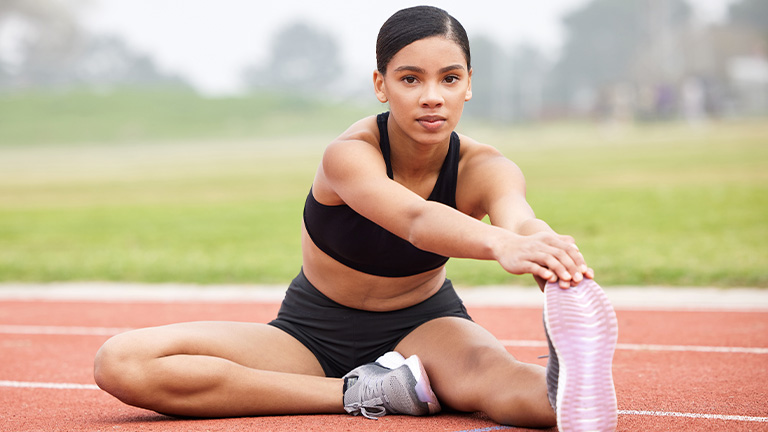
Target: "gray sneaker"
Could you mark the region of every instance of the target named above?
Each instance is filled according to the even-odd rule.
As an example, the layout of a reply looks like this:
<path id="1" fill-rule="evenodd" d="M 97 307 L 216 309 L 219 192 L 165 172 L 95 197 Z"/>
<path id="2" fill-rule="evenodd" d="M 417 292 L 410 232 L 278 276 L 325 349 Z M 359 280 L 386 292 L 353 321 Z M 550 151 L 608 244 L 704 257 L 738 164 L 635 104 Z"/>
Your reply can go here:
<path id="1" fill-rule="evenodd" d="M 376 362 L 363 365 L 353 370 L 343 377 L 344 381 L 344 395 L 343 399 L 345 410 L 352 415 L 361 415 L 372 420 L 388 414 L 405 414 L 417 416 L 437 413 L 441 410 L 439 403 L 430 386 L 428 377 L 418 357 L 414 355 L 406 359 L 396 352 L 390 352 L 379 358 Z"/>

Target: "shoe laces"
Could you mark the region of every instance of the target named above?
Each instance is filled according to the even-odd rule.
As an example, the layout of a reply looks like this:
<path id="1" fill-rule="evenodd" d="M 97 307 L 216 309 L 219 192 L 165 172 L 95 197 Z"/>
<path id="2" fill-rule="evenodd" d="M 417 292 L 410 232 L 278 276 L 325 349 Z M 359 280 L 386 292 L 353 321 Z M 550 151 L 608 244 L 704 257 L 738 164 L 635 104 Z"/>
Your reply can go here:
<path id="1" fill-rule="evenodd" d="M 354 415 L 360 414 L 369 419 L 378 420 L 378 417 L 386 415 L 385 401 L 389 401 L 383 390 L 384 380 L 380 377 L 366 377 L 357 378 L 361 381 L 359 384 L 360 388 L 361 402 L 354 402 L 349 404 L 344 407 L 347 412 Z"/>

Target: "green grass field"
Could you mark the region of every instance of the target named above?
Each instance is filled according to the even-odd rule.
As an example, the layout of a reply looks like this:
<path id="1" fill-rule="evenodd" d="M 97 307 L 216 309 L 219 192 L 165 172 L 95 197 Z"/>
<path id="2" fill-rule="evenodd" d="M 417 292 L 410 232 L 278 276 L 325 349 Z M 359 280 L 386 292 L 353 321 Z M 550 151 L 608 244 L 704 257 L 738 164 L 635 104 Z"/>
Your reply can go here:
<path id="1" fill-rule="evenodd" d="M 95 95 L 79 94 L 0 96 L 0 281 L 53 281 L 98 280 L 147 282 L 230 283 L 288 283 L 300 267 L 300 222 L 302 207 L 324 145 L 353 120 L 382 107 L 317 106 L 272 97 L 207 101 L 184 93 Z M 604 285 L 768 286 L 768 122 L 762 120 L 719 121 L 696 130 L 679 123 L 615 127 L 592 124 L 544 124 L 532 126 L 504 126 L 465 122 L 460 131 L 498 147 L 521 167 L 527 178 L 529 199 L 537 214 L 561 233 L 573 234 Z M 506 275 L 496 263 L 452 259 L 448 275 L 460 286 L 492 284 L 532 284 L 530 277 Z"/>

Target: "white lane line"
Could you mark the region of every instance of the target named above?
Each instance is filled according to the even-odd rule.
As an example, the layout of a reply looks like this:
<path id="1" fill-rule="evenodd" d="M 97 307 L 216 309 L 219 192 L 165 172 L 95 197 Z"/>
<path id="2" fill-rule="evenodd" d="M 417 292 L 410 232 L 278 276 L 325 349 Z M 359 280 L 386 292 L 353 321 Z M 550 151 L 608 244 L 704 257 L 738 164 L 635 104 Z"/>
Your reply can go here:
<path id="1" fill-rule="evenodd" d="M 708 419 L 732 421 L 746 421 L 753 422 L 768 423 L 768 417 L 743 416 L 741 415 L 726 415 L 714 414 L 692 413 L 669 412 L 659 411 L 628 410 L 619 410 L 617 414 L 624 415 L 639 415 L 661 417 L 679 417 L 701 419 Z"/>
<path id="2" fill-rule="evenodd" d="M 0 325 L 0 334 L 18 334 L 41 335 L 83 335 L 110 336 L 130 330 L 130 328 L 102 327 L 57 326 L 45 326 L 23 325 Z"/>
<path id="3" fill-rule="evenodd" d="M 713 346 L 669 345 L 647 344 L 625 344 L 621 343 L 617 345 L 617 349 L 644 351 L 670 351 L 693 352 L 726 353 L 761 354 L 768 354 L 768 348 L 756 347 L 735 347 Z"/>
<path id="4" fill-rule="evenodd" d="M 665 351 L 688 352 L 722 353 L 759 354 L 768 354 L 768 348 L 758 347 L 734 347 L 712 346 L 676 345 L 642 344 L 633 344 L 619 343 L 615 348 L 619 350 L 640 351 Z M 546 341 L 532 340 L 500 340 L 505 346 L 516 347 L 547 347 Z"/>
<path id="5" fill-rule="evenodd" d="M 768 417 L 761 417 L 737 415 L 708 414 L 702 413 L 688 413 L 640 410 L 619 410 L 618 415 L 637 415 L 659 417 L 677 417 L 712 420 L 740 421 L 768 423 Z M 38 389 L 58 389 L 67 390 L 71 389 L 78 390 L 99 390 L 99 387 L 93 384 L 60 383 L 42 382 L 31 382 L 0 380 L 0 387 Z"/>
<path id="6" fill-rule="evenodd" d="M 94 384 L 59 383 L 41 382 L 32 382 L 12 381 L 0 380 L 0 387 L 22 388 L 45 389 L 66 389 L 89 390 L 97 390 L 100 388 Z"/>

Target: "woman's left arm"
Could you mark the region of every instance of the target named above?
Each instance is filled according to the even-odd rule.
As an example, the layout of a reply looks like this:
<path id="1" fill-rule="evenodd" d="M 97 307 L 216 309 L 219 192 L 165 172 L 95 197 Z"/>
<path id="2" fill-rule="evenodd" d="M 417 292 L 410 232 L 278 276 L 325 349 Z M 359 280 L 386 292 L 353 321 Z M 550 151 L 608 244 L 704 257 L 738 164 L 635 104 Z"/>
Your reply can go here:
<path id="1" fill-rule="evenodd" d="M 492 225 L 506 229 L 520 235 L 547 238 L 555 238 L 570 243 L 570 247 L 562 253 L 569 255 L 565 259 L 571 259 L 581 271 L 573 276 L 570 281 L 560 280 L 560 286 L 564 288 L 577 284 L 585 277 L 594 278 L 594 271 L 588 267 L 572 236 L 558 234 L 544 221 L 537 218 L 526 198 L 526 183 L 522 172 L 518 166 L 491 147 L 478 145 L 478 150 L 470 159 L 466 171 L 464 189 L 474 191 L 473 207 L 476 215 L 488 215 Z M 534 275 L 536 281 L 542 290 L 547 281 Z M 552 282 L 558 280 L 554 276 Z"/>

